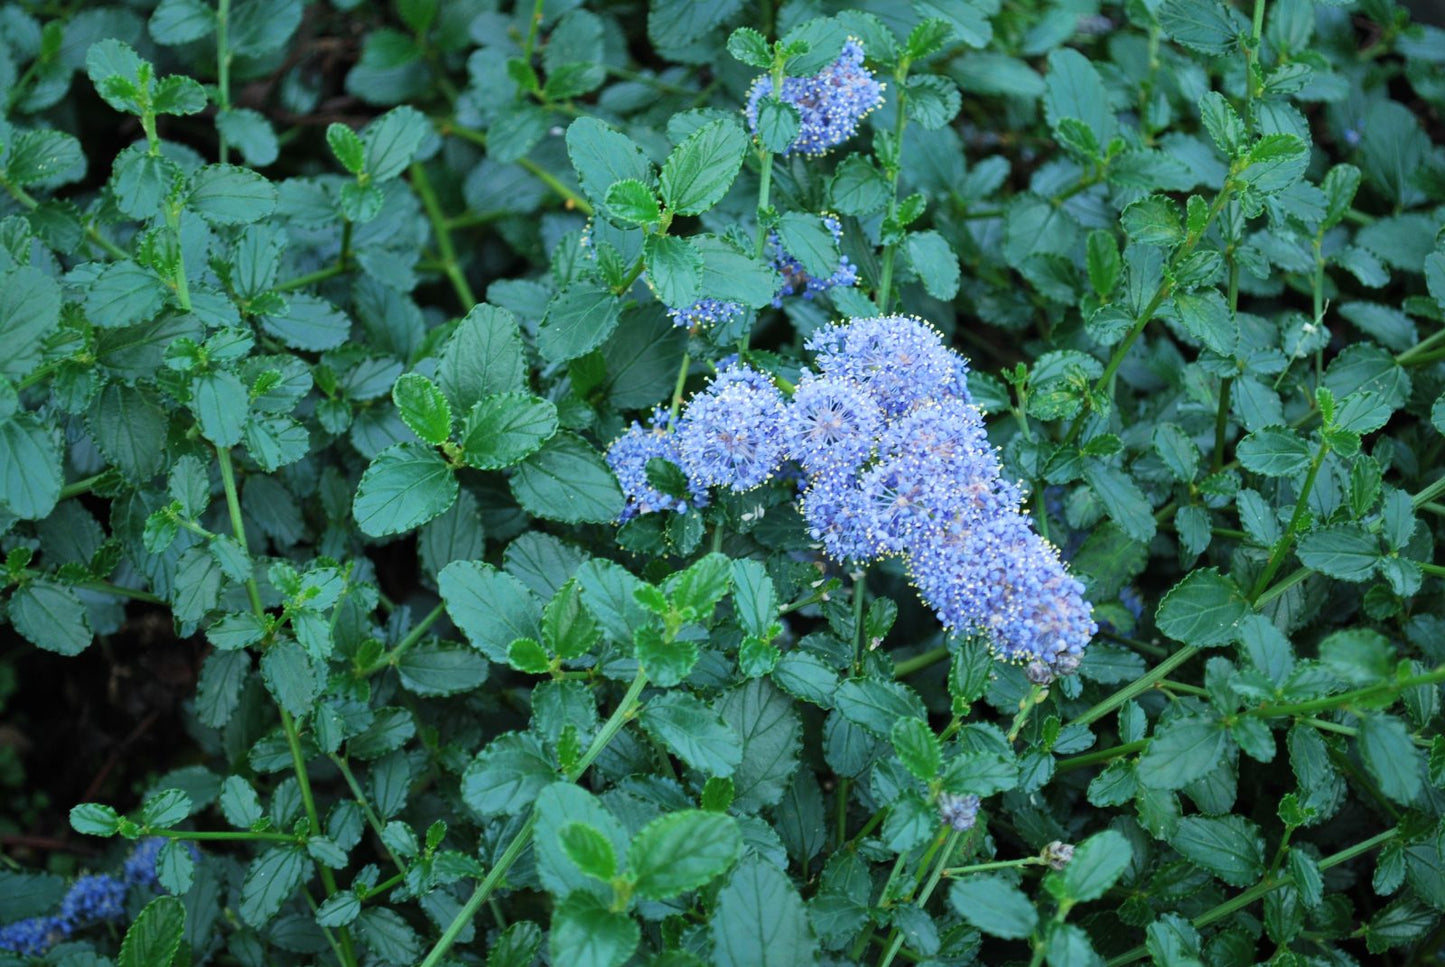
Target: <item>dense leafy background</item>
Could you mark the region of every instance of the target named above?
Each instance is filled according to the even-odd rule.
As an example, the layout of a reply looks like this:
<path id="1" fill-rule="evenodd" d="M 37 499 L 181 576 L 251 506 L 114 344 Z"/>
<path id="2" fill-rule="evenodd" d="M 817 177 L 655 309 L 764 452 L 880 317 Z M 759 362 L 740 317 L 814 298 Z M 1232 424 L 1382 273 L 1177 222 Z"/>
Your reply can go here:
<path id="1" fill-rule="evenodd" d="M 645 964 L 1326 964 L 1431 962 L 1442 948 L 1445 629 L 1435 543 L 1445 511 L 1444 36 L 1389 0 L 1175 0 L 712 2 L 141 0 L 121 6 L 18 3 L 0 8 L 0 532 L 4 558 L 4 842 L 18 861 L 0 875 L 0 923 L 48 913 L 81 869 L 114 869 L 141 835 L 200 842 L 162 852 L 163 899 L 132 893 L 129 933 L 85 930 L 47 955 L 49 964 Z M 1041 530 L 1065 551 L 1104 625 L 1078 674 L 1040 689 L 976 641 L 946 640 L 894 564 L 847 575 L 807 541 L 786 483 L 617 527 L 623 496 L 600 454 L 631 420 L 697 386 L 732 351 L 794 380 L 812 329 L 881 308 L 927 317 L 973 360 L 972 390 Z M 888 89 L 857 137 L 824 158 L 777 156 L 797 121 L 774 111 L 753 140 L 740 109 L 760 72 L 816 73 L 853 35 Z M 772 226 L 807 265 L 837 263 L 819 213 L 836 213 L 860 286 L 771 307 L 777 277 L 759 253 Z M 690 336 L 664 314 L 703 295 L 744 304 L 740 321 Z M 940 792 L 983 797 L 976 827 L 950 833 L 937 813 Z"/>

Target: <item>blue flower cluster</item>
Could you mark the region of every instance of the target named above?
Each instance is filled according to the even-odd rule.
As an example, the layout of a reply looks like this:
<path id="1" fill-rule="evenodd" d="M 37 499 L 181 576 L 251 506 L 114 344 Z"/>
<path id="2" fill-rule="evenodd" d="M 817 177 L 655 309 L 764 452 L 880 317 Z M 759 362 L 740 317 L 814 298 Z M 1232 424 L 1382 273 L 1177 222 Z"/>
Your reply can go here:
<path id="1" fill-rule="evenodd" d="M 156 868 L 159 851 L 167 840 L 160 837 L 152 837 L 139 842 L 124 864 L 123 875 L 93 874 L 82 876 L 73 883 L 61 902 L 58 914 L 25 919 L 0 928 L 0 950 L 27 956 L 41 956 L 54 945 L 69 938 L 76 930 L 96 923 L 115 922 L 124 918 L 127 891 L 133 887 L 156 891 L 160 889 Z"/>
<path id="2" fill-rule="evenodd" d="M 785 296 L 801 295 L 805 300 L 811 300 L 819 293 L 835 287 L 855 286 L 858 278 L 856 269 L 845 255 L 840 255 L 838 265 L 831 275 L 825 278 L 811 276 L 799 260 L 784 249 L 777 232 L 773 230 L 768 237 L 773 255 L 772 265 L 782 278 L 782 286 L 774 298 L 773 306 L 781 308 Z M 832 234 L 835 244 L 840 243 L 842 238 L 841 224 L 835 216 L 823 215 L 822 224 Z"/>
<path id="3" fill-rule="evenodd" d="M 658 407 L 648 428 L 635 421 L 626 432 L 612 443 L 606 454 L 606 460 L 629 499 L 620 519 L 626 521 L 640 514 L 669 510 L 685 513 L 691 507 L 707 506 L 707 487 L 689 478 L 690 501 L 659 491 L 648 479 L 647 464 L 654 459 L 661 459 L 682 466 L 678 435 L 674 433 L 670 414 L 666 408 Z"/>
<path id="4" fill-rule="evenodd" d="M 685 307 L 667 307 L 667 314 L 675 326 L 691 330 L 725 325 L 740 317 L 745 311 L 745 307 L 740 303 L 708 297 L 704 297 Z"/>
<path id="5" fill-rule="evenodd" d="M 1042 680 L 1073 672 L 1096 627 L 1081 584 L 1067 573 L 1056 548 L 1037 535 L 1023 512 L 1021 489 L 1002 478 L 1002 468 L 967 389 L 967 365 L 926 322 L 900 315 L 851 320 L 818 330 L 809 340 L 817 372 L 805 374 L 786 403 L 770 378 L 736 361 L 725 364 L 713 382 L 689 401 L 671 438 L 664 432 L 644 451 L 637 426 L 613 444 L 608 457 L 630 499 L 624 518 L 650 510 L 676 509 L 679 502 L 650 488 L 642 471 L 649 456 L 664 455 L 682 468 L 696 493 L 715 486 L 742 492 L 765 483 L 790 460 L 801 469 L 800 510 L 813 538 L 836 560 L 862 563 L 888 556 L 901 557 L 922 597 L 951 631 L 986 636 L 1004 658 L 1039 665 L 1031 674 Z"/>
<path id="6" fill-rule="evenodd" d="M 801 122 L 799 133 L 781 154 L 821 155 L 852 137 L 864 117 L 880 106 L 883 100 L 883 86 L 864 65 L 864 52 L 860 42 L 851 38 L 844 46 L 837 59 L 814 76 L 801 78 L 784 78 L 778 97 L 798 110 Z M 763 98 L 773 96 L 774 88 L 771 76 L 765 74 L 754 81 L 747 98 L 746 114 L 751 130 L 757 134 L 759 108 Z"/>

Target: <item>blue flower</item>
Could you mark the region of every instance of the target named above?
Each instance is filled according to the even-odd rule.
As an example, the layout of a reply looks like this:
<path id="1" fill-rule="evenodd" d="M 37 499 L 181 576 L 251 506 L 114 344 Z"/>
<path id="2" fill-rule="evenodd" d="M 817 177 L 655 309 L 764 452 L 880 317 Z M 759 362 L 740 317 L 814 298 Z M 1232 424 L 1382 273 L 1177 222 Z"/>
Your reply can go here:
<path id="1" fill-rule="evenodd" d="M 953 830 L 959 832 L 967 831 L 975 825 L 980 805 L 980 798 L 976 795 L 960 795 L 944 793 L 938 797 L 939 816 L 942 822 Z"/>
<path id="2" fill-rule="evenodd" d="M 654 414 L 651 428 L 646 428 L 636 422 L 607 448 L 606 459 L 627 498 L 627 503 L 619 519 L 624 522 L 640 514 L 671 510 L 685 513 L 691 506 L 705 506 L 707 502 L 706 487 L 690 480 L 689 487 L 691 502 L 660 491 L 651 484 L 647 476 L 647 464 L 654 459 L 662 459 L 681 467 L 682 461 L 677 436 L 672 430 L 669 412 L 664 408 L 658 408 Z"/>
<path id="3" fill-rule="evenodd" d="M 123 877 L 127 884 L 150 890 L 157 890 L 159 886 L 157 867 L 160 850 L 167 841 L 164 837 L 149 837 L 139 841 L 123 866 Z"/>
<path id="4" fill-rule="evenodd" d="M 823 278 L 811 276 L 799 260 L 785 250 L 777 233 L 773 231 L 768 236 L 773 255 L 772 264 L 783 280 L 782 287 L 773 299 L 773 306 L 781 308 L 785 296 L 800 295 L 806 300 L 811 300 L 819 293 L 834 287 L 855 285 L 858 278 L 856 270 L 846 256 L 840 255 L 837 267 L 830 276 Z M 822 217 L 822 223 L 831 233 L 835 242 L 840 242 L 842 237 L 841 224 L 837 218 L 829 215 Z"/>
<path id="5" fill-rule="evenodd" d="M 695 395 L 684 410 L 677 432 L 682 466 L 689 478 L 703 486 L 723 486 L 737 492 L 749 491 L 767 481 L 780 467 L 786 456 L 783 428 L 784 410 L 781 394 L 766 376 L 743 365 L 725 367 L 706 390 Z"/>
<path id="6" fill-rule="evenodd" d="M 815 364 L 820 372 L 852 380 L 869 391 L 887 416 L 900 416 L 922 402 L 949 399 L 971 402 L 966 383 L 967 365 L 963 358 L 944 345 L 939 333 L 921 319 L 893 315 L 851 320 L 847 323 L 822 327 L 811 335 L 806 346 L 817 355 Z"/>
<path id="7" fill-rule="evenodd" d="M 799 111 L 801 125 L 797 137 L 780 153 L 785 156 L 792 153 L 817 156 L 844 142 L 855 133 L 861 120 L 883 103 L 883 87 L 863 64 L 864 52 L 858 40 L 850 39 L 844 46 L 837 59 L 814 76 L 803 78 L 784 78 L 779 98 Z M 762 98 L 774 94 L 771 75 L 763 75 L 755 80 L 747 96 L 746 115 L 753 134 L 758 133 L 758 113 Z"/>
<path id="8" fill-rule="evenodd" d="M 63 899 L 60 908 L 60 918 L 74 927 L 97 921 L 113 921 L 123 917 L 126 885 L 121 879 L 105 874 L 92 874 L 78 878 Z"/>
<path id="9" fill-rule="evenodd" d="M 745 307 L 740 303 L 720 300 L 710 297 L 704 297 L 685 307 L 667 307 L 667 314 L 676 327 L 692 330 L 706 327 L 719 326 L 732 322 L 745 312 Z"/>
<path id="10" fill-rule="evenodd" d="M 784 430 L 789 456 L 811 474 L 827 470 L 850 472 L 858 468 L 870 455 L 883 422 L 881 411 L 870 395 L 849 381 L 806 374 L 800 381 L 786 411 Z"/>
<path id="11" fill-rule="evenodd" d="M 72 929 L 68 922 L 57 916 L 45 916 L 25 919 L 0 928 L 0 949 L 25 956 L 42 956 L 54 945 L 70 936 Z"/>

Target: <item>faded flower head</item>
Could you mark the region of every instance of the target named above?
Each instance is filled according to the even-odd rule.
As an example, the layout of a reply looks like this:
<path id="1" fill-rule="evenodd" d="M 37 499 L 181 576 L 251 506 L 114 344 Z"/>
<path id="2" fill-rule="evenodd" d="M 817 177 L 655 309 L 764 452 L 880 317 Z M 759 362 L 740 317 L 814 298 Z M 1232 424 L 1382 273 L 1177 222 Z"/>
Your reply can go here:
<path id="1" fill-rule="evenodd" d="M 976 795 L 957 795 L 943 792 L 938 799 L 938 805 L 940 820 L 954 831 L 961 832 L 969 830 L 975 825 L 980 805 L 980 798 Z"/>
<path id="2" fill-rule="evenodd" d="M 1046 845 L 1040 854 L 1040 858 L 1053 870 L 1062 870 L 1070 862 L 1073 857 L 1075 849 L 1073 845 L 1055 840 Z"/>
<path id="3" fill-rule="evenodd" d="M 864 51 L 859 41 L 851 38 L 843 47 L 837 59 L 813 77 L 784 78 L 778 97 L 798 111 L 801 123 L 799 133 L 781 154 L 821 155 L 845 141 L 855 133 L 861 120 L 883 103 L 883 87 L 864 65 Z M 765 74 L 754 81 L 747 98 L 746 114 L 751 132 L 758 134 L 760 101 L 774 93 L 771 75 Z"/>

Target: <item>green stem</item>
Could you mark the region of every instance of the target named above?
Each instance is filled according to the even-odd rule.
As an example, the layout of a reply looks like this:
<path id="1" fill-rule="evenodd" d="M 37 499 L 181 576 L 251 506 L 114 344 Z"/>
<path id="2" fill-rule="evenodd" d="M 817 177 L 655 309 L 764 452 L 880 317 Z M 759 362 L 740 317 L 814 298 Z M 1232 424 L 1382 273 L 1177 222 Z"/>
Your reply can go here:
<path id="1" fill-rule="evenodd" d="M 1138 740 L 1130 743 L 1125 743 L 1105 749 L 1097 750 L 1061 760 L 1056 763 L 1055 771 L 1060 773 L 1072 771 L 1105 762 L 1141 751 L 1147 746 L 1147 740 Z"/>
<path id="2" fill-rule="evenodd" d="M 1445 491 L 1445 476 L 1442 476 L 1418 492 L 1412 499 L 1413 506 L 1417 508 L 1433 500 Z"/>
<path id="3" fill-rule="evenodd" d="M 445 216 L 441 209 L 436 195 L 421 163 L 413 162 L 409 169 L 413 186 L 417 191 L 432 227 L 442 259 L 444 270 L 462 304 L 462 311 L 468 311 L 477 304 L 477 300 L 461 269 Z"/>
<path id="4" fill-rule="evenodd" d="M 537 813 L 533 811 L 489 872 L 450 923 L 418 967 L 437 967 L 454 944 L 457 938 L 502 881 L 506 873 L 527 847 L 537 821 Z M 594 738 L 587 751 L 567 775 L 567 781 L 576 782 L 628 721 L 635 716 L 641 693 L 647 684 L 646 672 L 640 670 L 617 708 Z"/>
<path id="5" fill-rule="evenodd" d="M 856 675 L 861 669 L 865 632 L 865 622 L 864 618 L 867 592 L 866 581 L 866 569 L 861 569 L 855 574 L 853 590 L 854 650 L 853 670 Z"/>
<path id="6" fill-rule="evenodd" d="M 126 587 L 103 581 L 83 581 L 71 583 L 72 588 L 119 596 L 142 602 L 154 604 L 168 604 L 165 600 L 145 591 Z"/>
<path id="7" fill-rule="evenodd" d="M 912 657 L 895 663 L 894 678 L 902 678 L 929 667 L 940 661 L 947 659 L 951 654 L 947 646 L 939 646 Z"/>
<path id="8" fill-rule="evenodd" d="M 1445 341 L 1445 328 L 1420 341 L 1414 346 L 1404 351 L 1396 357 L 1397 364 L 1408 365 L 1417 357 L 1428 353 Z"/>
<path id="9" fill-rule="evenodd" d="M 217 446 L 216 451 L 230 521 L 235 538 L 244 550 L 248 547 L 237 491 L 233 465 L 228 448 Z M 264 608 L 257 583 L 253 573 L 248 576 L 246 584 L 249 598 L 254 612 L 259 617 L 264 615 Z"/>
<path id="10" fill-rule="evenodd" d="M 1445 682 L 1445 665 L 1424 673 L 1387 681 L 1362 688 L 1304 702 L 1268 705 L 1246 710 L 1242 713 L 1253 717 L 1270 718 L 1311 716 L 1318 712 L 1348 709 L 1354 703 L 1363 699 L 1376 700 L 1383 696 L 1398 694 L 1408 688 Z"/>
<path id="11" fill-rule="evenodd" d="M 594 214 L 594 208 L 588 200 L 567 186 L 538 163 L 528 158 L 521 158 L 516 163 L 535 177 L 555 193 L 564 199 L 568 207 L 573 208 L 590 217 Z"/>
<path id="12" fill-rule="evenodd" d="M 294 770 L 310 830 L 310 835 L 317 836 L 322 834 L 323 827 L 320 822 L 295 721 L 285 707 L 278 705 L 281 721 L 291 755 Z M 337 932 L 343 963 L 351 967 L 355 967 L 357 962 L 348 929 L 340 926 Z M 337 885 L 333 871 L 323 863 L 316 861 L 316 866 L 328 899 L 337 892 Z"/>
<path id="13" fill-rule="evenodd" d="M 366 819 L 394 865 L 401 873 L 405 874 L 406 866 L 386 843 L 383 824 L 370 803 L 351 769 L 345 757 L 335 754 L 328 756 L 338 769 L 351 792 L 357 805 L 361 808 Z"/>
<path id="14" fill-rule="evenodd" d="M 903 55 L 895 72 L 895 88 L 898 94 L 897 111 L 893 133 L 894 142 L 892 150 L 898 155 L 886 171 L 889 184 L 889 201 L 887 214 L 883 222 L 883 230 L 888 233 L 897 216 L 897 187 L 901 165 L 902 140 L 906 124 L 906 81 L 910 65 L 909 57 Z M 881 262 L 879 282 L 875 302 L 880 312 L 887 312 L 890 298 L 897 244 L 896 237 L 891 237 L 885 244 Z M 896 225 L 892 235 L 898 234 Z"/>
<path id="15" fill-rule="evenodd" d="M 1163 303 L 1172 295 L 1173 283 L 1167 274 L 1144 309 L 1136 318 L 1125 338 L 1116 346 L 1102 374 L 1095 383 L 1092 395 L 1097 396 L 1103 393 L 1111 384 L 1115 374 L 1130 350 Z M 1191 232 L 1169 260 L 1171 268 L 1188 256 L 1198 244 L 1232 194 L 1236 172 L 1232 168 L 1221 189 L 1207 211 L 1203 224 L 1195 231 Z M 1085 408 L 1075 417 L 1063 441 L 1065 445 L 1071 444 L 1077 437 L 1088 417 L 1089 409 Z"/>
<path id="16" fill-rule="evenodd" d="M 963 831 L 954 829 L 950 831 L 929 877 L 914 905 L 922 909 L 930 897 L 944 873 L 947 860 L 950 859 L 959 840 L 963 836 Z M 894 928 L 892 941 L 885 955 L 881 961 L 879 967 L 889 967 L 903 945 L 903 935 L 898 929 Z"/>
<path id="17" fill-rule="evenodd" d="M 1025 698 L 1020 701 L 1018 710 L 1009 730 L 1007 737 L 1010 744 L 1015 741 L 1029 719 L 1034 708 L 1041 703 L 1048 693 L 1046 686 L 1034 684 Z"/>
<path id="18" fill-rule="evenodd" d="M 218 97 L 218 110 L 222 112 L 229 110 L 231 106 L 230 87 L 230 66 L 232 57 L 228 37 L 230 0 L 218 0 L 216 32 L 217 41 Z M 228 161 L 229 146 L 226 136 L 218 127 L 218 159 L 223 164 Z"/>
<path id="19" fill-rule="evenodd" d="M 323 268 L 277 284 L 273 287 L 273 291 L 281 292 L 292 291 L 312 285 L 343 274 L 348 270 L 348 266 L 341 264 L 332 264 Z"/>
<path id="20" fill-rule="evenodd" d="M 160 829 L 146 827 L 144 835 L 184 841 L 242 841 L 246 840 L 294 843 L 305 841 L 294 835 L 277 832 L 229 831 L 199 831 Z"/>
<path id="21" fill-rule="evenodd" d="M 684 352 L 676 378 L 669 411 L 669 427 L 674 427 L 677 423 L 680 412 L 686 380 L 689 373 L 691 360 L 689 352 Z"/>
<path id="22" fill-rule="evenodd" d="M 1266 565 L 1254 584 L 1249 596 L 1251 602 L 1256 602 L 1283 563 L 1292 545 L 1308 507 L 1308 499 L 1324 460 L 1330 449 L 1328 442 L 1322 438 L 1320 446 L 1310 466 L 1298 496 L 1292 516 L 1286 530 L 1274 548 Z"/>
<path id="23" fill-rule="evenodd" d="M 123 260 L 130 260 L 132 255 L 104 237 L 94 225 L 87 224 L 86 235 L 96 245 L 116 259 Z M 25 191 L 0 176 L 0 185 L 20 204 L 28 210 L 34 210 L 38 208 L 40 203 Z"/>
<path id="24" fill-rule="evenodd" d="M 1194 656 L 1201 649 L 1186 644 L 1143 676 L 1109 696 L 1074 719 L 1070 724 L 1088 725 L 1108 714 L 1131 699 L 1153 688 L 1158 681 L 1167 677 L 1173 671 Z"/>
<path id="25" fill-rule="evenodd" d="M 1196 928 L 1202 928 L 1246 907 L 1276 889 L 1293 882 L 1292 875 L 1277 879 L 1267 880 L 1212 908 L 1191 921 Z M 1382 845 L 1399 835 L 1399 828 L 1393 828 L 1320 860 L 1317 866 L 1321 872 L 1342 864 Z M 1106 967 L 1120 967 L 1146 958 L 1149 954 L 1145 946 L 1139 946 L 1107 961 Z"/>
<path id="26" fill-rule="evenodd" d="M 392 650 L 373 663 L 358 671 L 359 677 L 366 677 L 383 668 L 396 665 L 401 656 L 423 638 L 434 623 L 445 614 L 445 602 L 439 602 L 428 614 L 424 616 Z"/>
<path id="27" fill-rule="evenodd" d="M 944 869 L 942 875 L 951 878 L 975 873 L 1037 865 L 1043 865 L 1045 861 L 1036 856 L 1010 860 L 1001 860 Z"/>
<path id="28" fill-rule="evenodd" d="M 104 472 L 79 480 L 64 486 L 61 490 L 59 500 L 66 500 L 89 492 L 98 483 L 108 477 L 109 472 Z"/>

